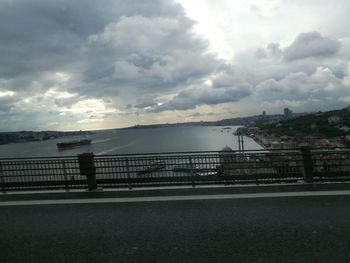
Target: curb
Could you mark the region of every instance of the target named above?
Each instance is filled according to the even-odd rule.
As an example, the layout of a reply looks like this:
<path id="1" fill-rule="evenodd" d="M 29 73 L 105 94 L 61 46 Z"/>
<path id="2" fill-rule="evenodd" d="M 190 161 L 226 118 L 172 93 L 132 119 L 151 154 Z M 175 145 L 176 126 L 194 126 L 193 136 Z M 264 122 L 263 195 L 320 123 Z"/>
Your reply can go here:
<path id="1" fill-rule="evenodd" d="M 117 189 L 100 189 L 96 191 L 79 191 L 39 192 L 4 193 L 0 194 L 0 201 L 17 201 L 40 200 L 53 200 L 95 198 L 121 198 L 144 197 L 176 196 L 197 195 L 212 195 L 235 194 L 271 193 L 283 192 L 322 191 L 350 190 L 350 183 L 301 183 L 299 184 L 273 185 L 249 186 L 225 186 L 219 187 L 215 186 L 209 187 L 182 188 L 140 189 L 125 190 Z"/>

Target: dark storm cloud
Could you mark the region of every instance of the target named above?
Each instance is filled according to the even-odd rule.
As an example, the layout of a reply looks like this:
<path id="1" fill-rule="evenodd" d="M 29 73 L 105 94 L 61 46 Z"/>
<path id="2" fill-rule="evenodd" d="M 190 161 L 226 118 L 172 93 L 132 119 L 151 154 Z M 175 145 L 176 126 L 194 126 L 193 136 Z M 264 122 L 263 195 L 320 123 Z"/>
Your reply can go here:
<path id="1" fill-rule="evenodd" d="M 85 1 L 83 10 L 81 1 L 67 1 L 63 0 L 55 1 L 19 0 L 0 3 L 0 50 L 2 57 L 1 61 L 0 74 L 5 77 L 18 77 L 19 73 L 25 75 L 52 68 L 56 68 L 67 63 L 71 62 L 72 56 L 76 58 L 80 52 L 85 38 L 90 34 L 101 30 L 111 17 L 111 15 L 105 5 L 101 5 L 105 9 L 103 13 L 99 12 L 100 7 L 93 3 L 93 1 Z"/>
<path id="2" fill-rule="evenodd" d="M 202 117 L 213 116 L 220 115 L 220 114 L 213 112 L 203 113 L 197 112 L 195 112 L 187 116 L 190 117 Z"/>
<path id="3" fill-rule="evenodd" d="M 56 98 L 54 101 L 55 105 L 59 107 L 63 107 L 70 108 L 75 102 L 79 100 L 80 99 L 75 96 L 71 96 L 73 97 L 65 98 Z"/>
<path id="4" fill-rule="evenodd" d="M 81 60 L 87 64 L 93 61 L 85 61 L 94 57 L 87 44 L 87 39 L 91 34 L 95 34 L 104 30 L 105 26 L 112 22 L 118 21 L 121 16 L 131 16 L 142 14 L 148 17 L 163 16 L 177 17 L 182 15 L 183 10 L 167 1 L 152 1 L 147 4 L 142 1 L 136 1 L 128 2 L 115 0 L 102 0 L 97 2 L 89 0 L 83 1 L 76 1 L 60 0 L 54 1 L 32 0 L 18 0 L 0 2 L 0 52 L 1 56 L 0 67 L 0 76 L 9 78 L 16 77 L 20 74 L 30 74 L 51 69 L 55 70 Z"/>
<path id="5" fill-rule="evenodd" d="M 309 32 L 300 34 L 292 44 L 284 49 L 284 58 L 288 61 L 296 60 L 305 58 L 310 57 L 325 57 L 329 56 L 334 55 L 339 51 L 341 45 L 339 41 L 324 37 L 318 32 Z"/>
<path id="6" fill-rule="evenodd" d="M 156 112 L 172 110 L 184 110 L 193 109 L 200 105 L 215 105 L 223 103 L 240 101 L 239 100 L 250 95 L 251 93 L 250 91 L 251 87 L 249 84 L 245 84 L 234 87 L 216 88 L 194 88 L 186 90 L 181 92 L 177 95 L 171 100 L 150 110 L 152 112 Z"/>
<path id="7" fill-rule="evenodd" d="M 143 96 L 151 94 L 163 94 L 197 80 L 211 73 L 217 66 L 219 62 L 214 55 L 207 53 L 209 43 L 193 34 L 193 21 L 187 18 L 182 7 L 170 1 L 157 0 L 147 2 L 140 0 L 129 2 L 114 0 L 90 1 L 77 1 L 59 0 L 55 1 L 31 0 L 17 0 L 0 2 L 0 80 L 6 80 L 6 85 L 1 88 L 15 92 L 14 101 L 44 93 L 51 89 L 61 92 L 71 92 L 75 97 L 55 99 L 54 104 L 59 107 L 69 107 L 80 99 L 99 98 L 113 100 L 115 107 L 122 108 L 131 103 L 141 108 L 142 104 L 137 103 Z M 66 72 L 70 80 L 60 83 L 54 76 L 56 72 Z"/>
<path id="8" fill-rule="evenodd" d="M 207 75 L 214 70 L 218 62 L 213 55 L 206 54 L 207 48 L 207 43 L 192 34 L 191 30 L 193 22 L 183 16 L 180 20 L 178 17 L 161 17 L 151 18 L 143 16 L 138 16 L 126 17 L 122 16 L 118 21 L 108 24 L 102 32 L 89 36 L 89 42 L 91 46 L 99 55 L 95 64 L 91 64 L 87 71 L 92 72 L 100 72 L 97 84 L 104 86 L 115 87 L 117 84 L 124 93 L 136 93 L 140 95 L 152 92 L 171 90 L 184 83 L 192 79 L 200 78 Z M 89 86 L 88 90 L 92 93 L 96 92 L 95 88 Z M 107 49 L 109 52 L 107 57 L 105 53 Z"/>
<path id="9" fill-rule="evenodd" d="M 140 103 L 139 103 L 133 106 L 136 108 L 141 109 L 151 107 L 153 107 L 158 106 L 156 105 L 158 104 L 153 101 L 144 101 Z"/>
<path id="10" fill-rule="evenodd" d="M 0 97 L 0 113 L 6 113 L 10 111 L 11 107 L 11 102 L 8 98 Z"/>
<path id="11" fill-rule="evenodd" d="M 188 110 L 203 105 L 215 106 L 224 103 L 237 102 L 242 99 L 257 98 L 271 103 L 271 98 L 278 102 L 284 98 L 301 100 L 304 98 L 322 101 L 323 97 L 330 97 L 336 102 L 340 96 L 347 97 L 347 87 L 344 81 L 349 74 L 348 63 L 350 56 L 350 46 L 324 36 L 317 32 L 306 32 L 301 34 L 288 46 L 284 48 L 278 43 L 272 43 L 256 52 L 250 50 L 243 54 L 237 53 L 234 61 L 221 61 L 210 51 L 208 42 L 194 33 L 195 22 L 187 17 L 182 7 L 171 0 L 135 1 L 109 0 L 57 0 L 53 1 L 37 0 L 20 0 L 0 1 L 0 95 L 0 112 L 8 113 L 1 123 L 19 122 L 24 126 L 33 127 L 34 123 L 30 120 L 30 116 L 36 119 L 35 126 L 41 122 L 48 123 L 53 116 L 63 123 L 69 123 L 68 113 L 79 122 L 79 109 L 73 107 L 98 107 L 100 116 L 106 116 L 113 113 L 126 114 Z M 56 111 L 51 116 L 48 111 Z"/>
<path id="12" fill-rule="evenodd" d="M 279 43 L 269 43 L 266 48 L 258 48 L 256 52 L 257 57 L 262 59 L 265 58 L 273 56 L 279 56 L 283 55 L 283 51 L 280 46 Z"/>

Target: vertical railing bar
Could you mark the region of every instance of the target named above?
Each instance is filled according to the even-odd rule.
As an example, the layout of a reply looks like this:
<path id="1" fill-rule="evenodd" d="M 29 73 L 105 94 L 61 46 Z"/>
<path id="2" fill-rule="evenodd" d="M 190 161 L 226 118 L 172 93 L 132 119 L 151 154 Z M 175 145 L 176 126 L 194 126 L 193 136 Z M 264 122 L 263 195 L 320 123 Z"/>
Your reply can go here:
<path id="1" fill-rule="evenodd" d="M 9 174 L 9 181 L 8 179 L 9 183 L 13 183 L 13 171 L 10 169 L 11 165 L 10 166 L 11 162 L 10 160 L 8 163 L 7 161 L 7 165 Z"/>
<path id="2" fill-rule="evenodd" d="M 58 181 L 60 184 L 62 181 L 62 179 L 60 175 L 59 171 L 56 166 L 56 160 L 52 160 L 54 161 L 51 161 L 51 168 L 53 173 L 55 177 L 55 181 Z"/>
<path id="3" fill-rule="evenodd" d="M 190 171 L 190 175 L 192 178 L 192 186 L 194 189 L 195 185 L 194 175 L 193 168 L 192 155 L 189 155 L 189 159 Z"/>
<path id="4" fill-rule="evenodd" d="M 0 162 L 0 178 L 1 190 L 4 194 L 6 191 L 5 182 L 4 178 L 3 167 L 2 162 Z"/>
<path id="5" fill-rule="evenodd" d="M 126 169 L 128 181 L 128 187 L 131 191 L 132 187 L 132 183 L 131 185 L 130 178 L 131 178 L 130 175 L 129 163 L 129 159 L 127 158 L 125 158 Z"/>
<path id="6" fill-rule="evenodd" d="M 19 171 L 19 175 L 22 180 L 23 178 L 23 182 L 26 182 L 26 179 L 23 173 L 23 170 L 20 164 L 20 162 L 16 162 L 17 168 L 18 166 L 17 170 Z"/>
<path id="7" fill-rule="evenodd" d="M 69 183 L 68 176 L 66 168 L 66 161 L 64 160 L 62 160 L 62 167 L 63 177 L 65 181 L 65 185 L 67 193 L 69 190 Z"/>

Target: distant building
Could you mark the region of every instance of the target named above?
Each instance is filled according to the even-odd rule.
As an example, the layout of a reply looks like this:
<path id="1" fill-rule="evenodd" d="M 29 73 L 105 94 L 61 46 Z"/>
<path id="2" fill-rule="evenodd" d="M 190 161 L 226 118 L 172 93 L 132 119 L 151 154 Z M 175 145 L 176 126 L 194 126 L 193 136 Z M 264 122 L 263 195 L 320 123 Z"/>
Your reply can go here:
<path id="1" fill-rule="evenodd" d="M 266 117 L 266 111 L 263 111 L 262 114 L 263 117 Z"/>
<path id="2" fill-rule="evenodd" d="M 249 161 L 246 156 L 242 155 L 244 156 L 238 154 L 230 148 L 231 147 L 225 146 L 219 153 L 220 164 L 219 167 L 219 173 L 222 175 L 248 175 L 252 173 L 252 171 L 251 167 L 253 163 L 249 162 Z"/>
<path id="3" fill-rule="evenodd" d="M 220 153 L 219 151 L 220 164 L 230 163 L 234 161 L 236 157 L 235 154 L 235 152 L 230 147 L 226 145 L 221 151 Z"/>
<path id="4" fill-rule="evenodd" d="M 284 108 L 284 117 L 287 119 L 292 118 L 293 115 L 292 110 L 291 110 L 288 108 Z"/>

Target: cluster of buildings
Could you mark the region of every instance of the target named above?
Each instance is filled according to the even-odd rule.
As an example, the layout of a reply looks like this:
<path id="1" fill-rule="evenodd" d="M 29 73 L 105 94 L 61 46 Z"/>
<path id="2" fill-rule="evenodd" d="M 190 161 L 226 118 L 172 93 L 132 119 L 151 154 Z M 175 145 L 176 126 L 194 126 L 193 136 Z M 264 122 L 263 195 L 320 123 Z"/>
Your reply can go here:
<path id="1" fill-rule="evenodd" d="M 302 146 L 309 146 L 313 148 L 325 148 L 344 147 L 350 140 L 350 136 L 337 137 L 329 139 L 317 137 L 317 136 L 298 134 L 294 136 L 282 135 L 273 134 L 268 132 L 264 131 L 257 127 L 243 127 L 238 129 L 236 133 L 244 135 L 250 137 L 265 149 L 274 149 L 272 150 L 281 149 L 296 149 Z"/>
<path id="2" fill-rule="evenodd" d="M 276 151 L 260 152 L 256 153 L 252 152 L 246 153 L 240 152 L 236 152 L 226 146 L 220 153 L 220 164 L 218 168 L 218 174 L 226 176 L 232 176 L 236 180 L 252 180 L 252 182 L 261 181 L 272 181 L 282 179 L 285 181 L 294 181 L 303 180 L 305 172 L 305 165 L 301 151 Z M 342 149 L 328 151 L 319 149 L 311 152 L 312 165 L 312 176 L 317 180 L 346 176 L 350 171 L 350 151 Z"/>
<path id="3" fill-rule="evenodd" d="M 301 153 L 300 151 L 292 151 L 308 145 L 312 150 L 312 167 L 314 175 L 320 178 L 330 176 L 342 176 L 342 174 L 350 172 L 350 150 L 343 147 L 350 146 L 350 135 L 338 136 L 327 138 L 294 132 L 293 136 L 287 135 L 276 134 L 271 130 L 262 129 L 258 127 L 249 126 L 237 129 L 236 134 L 250 137 L 268 151 L 267 153 L 255 154 L 248 153 L 244 155 L 237 153 L 229 155 L 223 155 L 220 166 L 223 173 L 227 175 L 252 175 L 252 179 L 259 175 L 258 178 L 264 178 L 264 174 L 269 174 L 268 177 L 272 174 L 289 174 L 293 179 L 293 174 L 297 176 L 304 173 L 304 165 Z M 282 115 L 280 115 L 280 120 L 277 119 L 271 120 L 264 111 L 261 116 L 261 124 L 272 124 L 277 128 L 281 120 L 290 119 L 296 116 L 290 109 L 285 108 Z M 344 125 L 344 120 L 340 117 L 336 115 L 331 115 L 324 121 L 331 127 L 346 132 L 350 132 L 350 127 Z"/>
<path id="4" fill-rule="evenodd" d="M 340 116 L 336 115 L 331 115 L 333 116 L 328 117 L 328 124 L 335 127 L 336 128 L 344 132 L 348 132 L 350 131 L 350 127 L 343 124 L 343 120 Z"/>
<path id="5" fill-rule="evenodd" d="M 283 114 L 277 115 L 266 115 L 265 110 L 261 113 L 259 121 L 253 123 L 247 127 L 244 127 L 237 130 L 237 134 L 248 136 L 252 138 L 265 149 L 295 149 L 305 145 L 314 148 L 339 147 L 350 146 L 350 135 L 340 136 L 335 136 L 332 138 L 327 138 L 311 135 L 307 135 L 300 133 L 296 133 L 292 136 L 286 135 L 274 134 L 273 132 L 259 129 L 259 127 L 254 127 L 254 125 L 272 125 L 278 128 L 284 126 L 282 121 L 307 115 L 307 113 L 294 113 L 288 108 L 283 108 Z M 345 125 L 343 118 L 335 114 L 325 118 L 325 122 L 334 130 L 337 130 L 341 133 L 346 133 L 350 132 L 350 127 Z M 318 127 L 318 125 L 314 123 L 310 123 L 310 128 L 315 130 L 322 129 L 322 127 Z M 315 113 L 315 117 L 320 116 L 324 113 Z"/>

